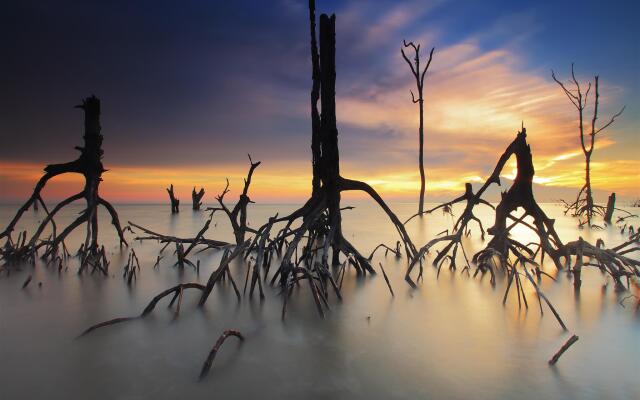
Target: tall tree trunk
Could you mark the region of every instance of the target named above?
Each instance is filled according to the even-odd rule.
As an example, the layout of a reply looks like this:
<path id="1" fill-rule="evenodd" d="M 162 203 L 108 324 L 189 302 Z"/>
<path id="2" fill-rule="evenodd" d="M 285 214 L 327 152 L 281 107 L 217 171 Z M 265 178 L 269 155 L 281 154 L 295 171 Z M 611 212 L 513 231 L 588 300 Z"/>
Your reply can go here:
<path id="1" fill-rule="evenodd" d="M 337 128 L 335 98 L 335 82 L 336 78 L 335 63 L 335 15 L 329 16 L 323 14 L 320 18 L 320 28 L 319 32 L 320 44 L 321 98 L 322 111 L 321 118 L 321 148 L 322 152 L 321 161 L 321 178 L 324 191 L 325 189 L 328 209 L 329 224 L 334 239 L 332 244 L 334 265 L 338 263 L 338 257 L 342 235 L 341 228 L 340 193 L 338 185 L 340 177 L 339 166 L 338 132 Z"/>
<path id="2" fill-rule="evenodd" d="M 589 227 L 592 225 L 593 211 L 593 201 L 591 185 L 590 180 L 590 164 L 591 152 L 585 153 L 585 182 L 586 202 L 587 210 L 586 208 L 587 223 Z"/>
<path id="3" fill-rule="evenodd" d="M 422 96 L 422 89 L 421 87 L 419 97 L 420 95 L 419 102 L 420 113 L 419 118 L 420 118 L 419 125 L 419 165 L 421 184 L 419 202 L 419 207 L 418 212 L 422 215 L 424 208 L 425 182 L 424 161 L 424 124 L 423 120 L 424 116 L 424 102 Z"/>

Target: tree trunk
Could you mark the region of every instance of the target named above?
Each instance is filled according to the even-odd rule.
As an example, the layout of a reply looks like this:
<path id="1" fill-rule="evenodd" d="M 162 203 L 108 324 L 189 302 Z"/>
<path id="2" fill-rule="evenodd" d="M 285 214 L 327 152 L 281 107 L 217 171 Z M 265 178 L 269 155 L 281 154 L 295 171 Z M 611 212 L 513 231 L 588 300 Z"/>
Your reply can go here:
<path id="1" fill-rule="evenodd" d="M 422 87 L 420 90 L 419 96 L 420 96 L 419 102 L 420 112 L 419 119 L 420 117 L 419 126 L 419 165 L 421 184 L 419 202 L 419 207 L 418 212 L 422 215 L 424 208 L 425 183 L 424 160 L 424 123 L 423 121 L 424 117 L 424 113 L 423 109 L 424 103 L 422 96 Z"/>
<path id="2" fill-rule="evenodd" d="M 608 200 L 604 219 L 606 223 L 611 223 L 615 207 L 616 197 L 616 195 L 617 194 L 613 193 L 609 196 Z"/>
<path id="3" fill-rule="evenodd" d="M 171 184 L 169 188 L 165 188 L 170 198 L 171 212 L 174 213 L 178 213 L 179 211 L 179 199 L 175 197 L 173 184 Z"/>
<path id="4" fill-rule="evenodd" d="M 590 152 L 586 154 L 585 175 L 585 180 L 586 204 L 587 210 L 586 208 L 587 221 L 589 228 L 592 224 L 593 212 L 593 200 L 591 187 L 590 180 L 590 160 L 591 154 Z"/>
<path id="5" fill-rule="evenodd" d="M 204 196 L 205 192 L 204 188 L 201 188 L 197 193 L 194 185 L 192 192 L 192 206 L 193 210 L 200 210 L 202 203 L 202 201 L 201 201 Z"/>

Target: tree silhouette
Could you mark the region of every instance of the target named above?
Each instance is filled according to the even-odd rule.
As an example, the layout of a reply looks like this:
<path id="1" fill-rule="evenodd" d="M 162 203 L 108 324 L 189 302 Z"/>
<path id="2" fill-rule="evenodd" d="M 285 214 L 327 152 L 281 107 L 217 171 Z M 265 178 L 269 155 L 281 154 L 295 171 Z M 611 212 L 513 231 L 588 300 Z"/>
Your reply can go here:
<path id="1" fill-rule="evenodd" d="M 67 236 L 80 225 L 86 224 L 86 237 L 78 253 L 81 257 L 80 272 L 90 265 L 95 269 L 100 269 L 105 275 L 108 264 L 104 252 L 104 247 L 100 248 L 98 242 L 98 206 L 103 206 L 109 213 L 120 240 L 120 245 L 127 244 L 117 213 L 113 206 L 99 195 L 99 185 L 102 180 L 102 173 L 106 171 L 101 161 L 103 156 L 100 120 L 100 100 L 94 95 L 83 100 L 82 104 L 76 107 L 84 110 L 84 146 L 75 148 L 81 152 L 76 161 L 60 164 L 52 164 L 45 167 L 45 173 L 37 183 L 31 196 L 22 206 L 4 231 L 0 234 L 0 238 L 7 237 L 7 242 L 3 251 L 4 259 L 13 258 L 17 261 L 34 260 L 38 250 L 44 248 L 43 259 L 53 260 L 58 256 L 58 250 L 62 248 L 62 256 L 65 257 L 69 254 L 64 243 Z M 50 212 L 41 196 L 41 192 L 50 179 L 65 173 L 77 173 L 83 175 L 85 179 L 84 189 L 57 204 Z M 25 231 L 21 238 L 15 244 L 12 240 L 11 234 L 24 212 L 38 202 L 47 215 L 27 243 Z M 75 201 L 85 198 L 86 207 L 74 221 L 58 234 L 54 218 L 61 209 Z M 53 232 L 48 239 L 39 241 L 40 236 L 50 223 Z"/>
<path id="2" fill-rule="evenodd" d="M 335 15 L 329 16 L 325 14 L 320 16 L 319 49 L 316 40 L 315 1 L 309 0 L 311 46 L 312 76 L 311 102 L 312 150 L 312 195 L 301 208 L 286 216 L 273 218 L 259 230 L 248 251 L 257 250 L 256 267 L 268 266 L 273 251 L 281 251 L 285 248 L 277 273 L 273 276 L 272 283 L 279 277 L 281 285 L 285 288 L 285 299 L 292 284 L 302 279 L 307 279 L 321 314 L 322 310 L 319 299 L 326 299 L 327 287 L 323 282 L 330 281 L 338 296 L 339 292 L 334 277 L 329 271 L 329 249 L 332 253 L 331 265 L 338 265 L 340 252 L 346 256 L 349 264 L 360 273 L 375 273 L 370 263 L 343 235 L 341 223 L 341 193 L 345 191 L 364 191 L 384 210 L 396 228 L 409 259 L 416 255 L 416 250 L 403 225 L 377 192 L 366 183 L 345 178 L 340 175 L 338 139 L 335 99 Z M 272 240 L 269 235 L 275 223 L 286 223 Z M 297 251 L 303 239 L 307 239 L 300 256 Z M 301 221 L 299 226 L 291 228 L 296 221 Z M 318 99 L 321 105 L 321 114 L 318 108 Z M 303 262 L 304 267 L 298 267 Z"/>
<path id="3" fill-rule="evenodd" d="M 458 202 L 466 201 L 466 206 L 461 216 L 456 220 L 451 234 L 434 238 L 421 248 L 407 271 L 407 281 L 412 282 L 410 276 L 415 266 L 420 265 L 419 277 L 422 273 L 422 261 L 424 256 L 438 244 L 445 243 L 432 262 L 439 270 L 447 260 L 451 269 L 456 269 L 456 250 L 461 247 L 466 263 L 464 270 L 472 269 L 462 242 L 462 236 L 470 233 L 469 222 L 474 221 L 478 223 L 483 240 L 485 232 L 480 220 L 473 215 L 473 208 L 477 205 L 482 204 L 492 207 L 482 196 L 488 187 L 494 183 L 500 185 L 500 174 L 511 156 L 516 156 L 517 175 L 510 189 L 502 194 L 501 200 L 495 209 L 494 225 L 485 231 L 493 237 L 484 249 L 475 254 L 471 261 L 477 265 L 476 273 L 489 273 L 493 284 L 497 270 L 504 270 L 510 279 L 505 298 L 514 279 L 519 297 L 526 298 L 520 282 L 521 276 L 532 283 L 541 297 L 546 300 L 527 270 L 527 265 L 536 267 L 534 272 L 539 278 L 544 274 L 539 268 L 547 254 L 559 270 L 569 267 L 574 276 L 574 288 L 579 291 L 581 280 L 581 270 L 583 266 L 597 267 L 613 279 L 618 289 L 624 289 L 624 280 L 633 276 L 640 277 L 640 261 L 628 257 L 628 253 L 640 251 L 636 244 L 640 235 L 632 234 L 626 242 L 615 247 L 607 249 L 601 240 L 595 246 L 581 239 L 564 244 L 555 230 L 555 221 L 547 216 L 535 200 L 532 185 L 535 172 L 532 159 L 531 149 L 526 140 L 526 130 L 524 126 L 499 159 L 491 175 L 475 194 L 471 189 L 471 185 L 467 184 L 465 194 L 450 202 L 445 203 L 427 212 L 432 212 L 439 208 L 450 207 Z M 538 242 L 522 243 L 509 234 L 517 226 L 529 228 L 537 237 Z M 518 209 L 523 209 L 522 215 L 514 215 Z M 540 263 L 535 261 L 539 255 Z"/>
<path id="4" fill-rule="evenodd" d="M 204 196 L 205 192 L 204 188 L 200 188 L 200 189 L 197 193 L 194 185 L 192 192 L 192 206 L 193 210 L 200 210 L 200 208 L 202 204 L 202 199 Z"/>
<path id="5" fill-rule="evenodd" d="M 165 188 L 168 194 L 170 199 L 171 211 L 173 213 L 179 213 L 179 206 L 180 200 L 175 196 L 173 183 L 171 184 L 169 188 Z"/>
<path id="6" fill-rule="evenodd" d="M 590 81 L 584 94 L 581 87 L 575 75 L 573 62 L 571 68 L 571 82 L 573 85 L 573 89 L 568 89 L 561 81 L 556 78 L 554 71 L 552 71 L 552 78 L 561 88 L 578 112 L 579 120 L 579 135 L 581 146 L 585 159 L 585 182 L 578 194 L 575 201 L 569 204 L 565 202 L 565 213 L 571 212 L 573 216 L 586 218 L 585 222 L 588 226 L 592 226 L 592 221 L 594 214 L 603 215 L 606 211 L 604 207 L 594 204 L 592 193 L 590 164 L 592 154 L 595 148 L 595 142 L 596 136 L 614 123 L 615 119 L 623 113 L 625 107 L 611 117 L 607 123 L 597 129 L 596 122 L 598 118 L 599 98 L 599 75 L 594 76 L 595 88 L 594 105 L 590 131 L 586 130 L 584 126 L 584 112 L 592 85 Z"/>
<path id="7" fill-rule="evenodd" d="M 427 71 L 431 63 L 435 48 L 431 49 L 427 63 L 423 70 L 420 69 L 420 44 L 416 45 L 412 42 L 402 41 L 405 48 L 412 48 L 414 52 L 413 62 L 409 60 L 402 48 L 400 53 L 409 66 L 416 83 L 418 97 L 416 99 L 412 90 L 410 91 L 413 103 L 417 103 L 419 107 L 419 168 L 421 181 L 421 185 L 418 210 L 419 215 L 423 215 L 424 205 L 425 183 L 424 160 L 424 113 L 424 100 L 423 96 L 424 80 Z"/>

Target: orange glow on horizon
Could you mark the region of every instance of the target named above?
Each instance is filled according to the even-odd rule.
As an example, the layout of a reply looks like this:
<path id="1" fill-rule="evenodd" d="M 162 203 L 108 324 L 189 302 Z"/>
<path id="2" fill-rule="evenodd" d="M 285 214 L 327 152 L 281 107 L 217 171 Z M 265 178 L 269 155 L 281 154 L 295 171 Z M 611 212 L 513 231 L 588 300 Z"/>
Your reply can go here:
<path id="1" fill-rule="evenodd" d="M 230 199 L 234 199 L 242 188 L 247 169 L 246 165 L 213 166 L 209 165 L 176 168 L 127 166 L 112 166 L 103 176 L 101 191 L 104 197 L 117 202 L 165 202 L 167 198 L 165 188 L 173 182 L 180 199 L 186 203 L 190 202 L 191 191 L 194 185 L 198 189 L 202 186 L 206 189 L 205 203 L 214 203 L 214 196 L 222 192 L 228 176 L 230 183 Z M 284 169 L 268 166 L 263 163 L 255 172 L 250 191 L 253 200 L 259 202 L 300 202 L 305 200 L 310 192 L 310 173 L 304 172 L 309 166 L 303 163 L 295 167 Z M 370 173 L 348 164 L 344 176 L 368 182 L 386 198 L 398 200 L 414 200 L 419 189 L 419 176 L 417 170 L 386 170 L 376 173 Z M 633 171 L 640 171 L 640 161 L 592 162 L 592 183 L 595 189 L 614 191 L 623 196 L 637 196 L 638 173 Z M 561 187 L 579 189 L 584 181 L 584 166 L 581 158 L 559 155 L 540 161 L 549 165 L 536 175 L 534 182 L 545 187 Z M 427 169 L 427 196 L 451 197 L 462 193 L 465 182 L 482 183 L 492 171 L 461 171 L 453 166 Z M 4 200 L 17 201 L 25 200 L 42 174 L 42 165 L 0 162 L 0 179 Z M 81 190 L 84 181 L 81 175 L 69 174 L 54 178 L 43 192 L 45 199 L 59 200 Z M 501 177 L 511 179 L 515 174 L 515 161 L 511 160 Z M 612 170 L 628 172 L 625 174 L 611 174 Z M 358 194 L 348 194 L 354 198 L 366 197 Z M 290 171 L 304 171 L 295 174 Z"/>

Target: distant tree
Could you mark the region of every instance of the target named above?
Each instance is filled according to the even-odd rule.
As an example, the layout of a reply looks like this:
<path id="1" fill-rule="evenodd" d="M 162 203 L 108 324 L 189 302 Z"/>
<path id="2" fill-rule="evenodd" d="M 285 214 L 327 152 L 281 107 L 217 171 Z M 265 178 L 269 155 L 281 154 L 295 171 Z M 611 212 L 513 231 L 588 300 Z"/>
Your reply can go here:
<path id="1" fill-rule="evenodd" d="M 587 104 L 588 96 L 592 87 L 592 83 L 588 82 L 587 90 L 583 92 L 580 84 L 575 77 L 574 66 L 572 62 L 571 69 L 571 79 L 572 89 L 567 88 L 560 80 L 556 78 L 554 71 L 552 71 L 552 78 L 561 88 L 578 112 L 579 118 L 579 136 L 582 150 L 585 157 L 585 182 L 578 194 L 575 201 L 571 203 L 565 202 L 565 213 L 571 212 L 573 216 L 579 217 L 585 217 L 587 225 L 591 226 L 594 214 L 604 215 L 605 211 L 604 207 L 594 204 L 591 183 L 591 173 L 590 169 L 591 157 L 595 147 L 595 142 L 596 136 L 614 123 L 615 119 L 623 113 L 625 107 L 623 106 L 621 110 L 610 118 L 608 122 L 599 128 L 596 127 L 596 122 L 598 118 L 599 100 L 599 75 L 594 76 L 595 95 L 594 98 L 594 105 L 590 131 L 584 127 L 584 111 Z"/>
<path id="2" fill-rule="evenodd" d="M 200 189 L 197 193 L 194 185 L 192 192 L 192 206 L 193 210 L 200 210 L 200 208 L 202 204 L 202 199 L 204 196 L 205 192 L 204 188 L 200 188 Z"/>
<path id="3" fill-rule="evenodd" d="M 179 206 L 180 200 L 176 197 L 175 196 L 173 184 L 171 184 L 169 188 L 165 188 L 170 198 L 171 210 L 172 213 L 178 213 L 179 211 Z"/>
<path id="4" fill-rule="evenodd" d="M 421 182 L 420 196 L 419 200 L 418 213 L 422 216 L 424 205 L 425 183 L 424 160 L 423 150 L 424 146 L 424 100 L 423 96 L 424 80 L 427 71 L 431 63 L 433 54 L 435 48 L 431 49 L 427 63 L 422 72 L 420 69 L 420 44 L 416 45 L 412 42 L 403 41 L 404 48 L 412 48 L 414 52 L 414 58 L 412 63 L 409 59 L 401 47 L 401 55 L 410 67 L 411 71 L 416 83 L 418 97 L 416 98 L 412 90 L 411 93 L 413 104 L 417 103 L 419 107 L 419 167 Z"/>

